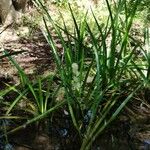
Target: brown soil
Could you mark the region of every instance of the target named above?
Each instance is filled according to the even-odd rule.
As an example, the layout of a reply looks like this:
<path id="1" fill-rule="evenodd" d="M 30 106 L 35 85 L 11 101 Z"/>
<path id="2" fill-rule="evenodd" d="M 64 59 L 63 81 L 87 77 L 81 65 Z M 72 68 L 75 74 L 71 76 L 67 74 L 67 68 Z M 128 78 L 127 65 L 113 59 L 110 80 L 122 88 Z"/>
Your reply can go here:
<path id="1" fill-rule="evenodd" d="M 20 54 L 18 54 L 14 56 L 12 56 L 14 59 L 24 71 L 28 76 L 29 74 L 31 78 L 35 75 L 41 75 L 49 72 L 53 70 L 54 70 L 54 62 L 50 46 L 49 45 L 45 39 L 40 29 L 35 30 L 32 36 L 32 38 L 26 38 L 24 37 L 22 38 L 16 35 L 16 34 L 15 32 L 14 34 L 10 28 L 3 33 L 5 36 L 8 35 L 10 36 L 5 39 L 0 47 L 1 50 L 0 55 L 3 55 L 3 49 L 7 50 L 10 53 L 20 51 L 25 51 Z M 9 58 L 3 58 L 0 63 L 0 71 L 1 69 L 0 76 L 1 80 L 0 81 L 2 85 L 2 82 L 5 78 L 5 81 L 12 79 L 16 81 L 14 82 L 18 82 L 18 72 L 17 70 L 11 63 L 8 59 Z M 59 49 L 61 50 L 61 45 L 60 47 L 59 41 L 56 35 L 54 34 L 52 34 L 57 44 Z"/>

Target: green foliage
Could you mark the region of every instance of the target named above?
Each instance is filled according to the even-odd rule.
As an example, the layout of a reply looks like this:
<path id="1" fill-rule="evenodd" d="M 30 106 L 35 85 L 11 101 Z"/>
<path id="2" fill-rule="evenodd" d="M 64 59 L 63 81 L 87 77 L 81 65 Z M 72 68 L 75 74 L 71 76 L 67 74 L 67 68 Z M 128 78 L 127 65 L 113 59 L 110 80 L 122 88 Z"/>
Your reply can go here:
<path id="1" fill-rule="evenodd" d="M 6 110 L 6 113 L 1 116 L 0 119 L 20 119 L 27 120 L 24 124 L 10 131 L 4 132 L 6 133 L 0 137 L 2 137 L 14 132 L 25 127 L 30 124 L 36 122 L 38 122 L 40 119 L 45 118 L 52 112 L 63 106 L 66 102 L 64 100 L 57 102 L 56 98 L 57 99 L 60 95 L 59 91 L 60 87 L 56 85 L 53 79 L 54 79 L 55 75 L 54 73 L 50 73 L 48 76 L 44 77 L 40 77 L 35 81 L 30 81 L 28 77 L 23 70 L 18 64 L 13 57 L 11 57 L 9 53 L 5 50 L 5 55 L 3 56 L 7 56 L 12 64 L 13 64 L 18 71 L 18 73 L 20 77 L 20 85 L 11 86 L 6 84 L 7 88 L 1 91 L 0 92 L 0 102 L 3 107 L 2 111 Z M 14 98 L 10 101 L 6 102 L 7 101 L 3 98 L 8 94 L 12 93 Z M 15 114 L 21 111 L 24 111 L 26 116 L 22 117 L 22 113 L 21 112 L 20 116 Z"/>
<path id="2" fill-rule="evenodd" d="M 65 96 L 73 123 L 79 134 L 82 141 L 81 150 L 90 149 L 91 144 L 118 115 L 126 104 L 141 87 L 144 84 L 138 80 L 140 75 L 137 75 L 138 79 L 133 74 L 135 69 L 138 70 L 138 64 L 133 63 L 134 53 L 139 46 L 139 44 L 135 41 L 135 46 L 131 48 L 129 33 L 138 6 L 140 2 L 139 0 L 134 1 L 132 4 L 132 11 L 128 12 L 129 9 L 125 0 L 119 0 L 116 4 L 113 11 L 111 6 L 108 0 L 106 0 L 107 6 L 109 13 L 106 24 L 102 27 L 93 12 L 93 17 L 97 26 L 98 36 L 94 34 L 94 33 L 87 21 L 86 14 L 83 16 L 83 20 L 79 23 L 77 22 L 70 5 L 69 6 L 73 22 L 74 34 L 70 33 L 66 26 L 64 18 L 62 18 L 64 24 L 63 28 L 57 25 L 52 19 L 45 6 L 38 0 L 37 1 L 38 4 L 45 13 L 43 16 L 46 31 L 43 30 L 44 35 L 52 49 L 53 54 L 56 62 L 58 75 L 62 83 L 62 87 L 64 90 Z M 48 27 L 48 23 L 52 24 L 61 41 L 64 50 L 63 61 L 60 57 L 56 46 Z M 90 50 L 85 44 L 85 40 L 87 36 L 91 45 Z M 65 40 L 63 37 L 62 32 L 64 32 L 70 44 L 66 44 Z M 124 12 L 123 17 L 119 17 L 122 13 L 124 7 Z M 86 56 L 88 52 L 90 56 Z M 72 46 L 71 43 L 75 43 Z M 86 119 L 86 125 L 84 124 Z"/>
<path id="3" fill-rule="evenodd" d="M 67 104 L 70 115 L 74 126 L 78 132 L 82 142 L 81 146 L 81 150 L 88 150 L 97 137 L 99 136 L 120 113 L 126 105 L 137 93 L 141 89 L 150 87 L 150 67 L 149 36 L 149 29 L 145 27 L 145 47 L 142 47 L 140 43 L 130 35 L 130 30 L 136 15 L 137 9 L 140 4 L 140 0 L 133 0 L 130 6 L 127 0 L 119 0 L 113 5 L 107 0 L 106 1 L 107 10 L 109 14 L 106 18 L 104 22 L 98 19 L 94 12 L 91 9 L 91 17 L 94 21 L 94 29 L 91 25 L 88 19 L 88 12 L 83 13 L 82 19 L 77 18 L 70 4 L 68 4 L 72 21 L 72 30 L 68 29 L 65 18 L 63 18 L 63 14 L 60 14 L 63 27 L 53 20 L 46 6 L 39 0 L 35 0 L 36 7 L 41 10 L 45 27 L 42 31 L 51 48 L 56 66 L 56 72 L 44 78 L 39 78 L 35 81 L 30 81 L 22 69 L 12 57 L 5 51 L 5 55 L 7 55 L 9 59 L 18 70 L 21 81 L 21 87 L 19 86 L 10 87 L 6 90 L 0 92 L 1 100 L 3 104 L 3 96 L 13 89 L 17 94 L 16 98 L 7 105 L 6 117 L 11 114 L 22 100 L 27 102 L 30 106 L 23 109 L 33 115 L 32 117 L 22 125 L 8 132 L 11 133 L 16 131 L 30 124 L 46 117 L 50 113 Z M 60 57 L 60 52 L 49 29 L 49 24 L 53 27 L 61 42 L 63 49 L 63 53 Z M 139 59 L 136 53 L 139 48 L 142 53 L 142 57 Z M 54 81 L 55 76 L 59 82 Z M 134 46 L 130 44 L 134 41 Z"/>

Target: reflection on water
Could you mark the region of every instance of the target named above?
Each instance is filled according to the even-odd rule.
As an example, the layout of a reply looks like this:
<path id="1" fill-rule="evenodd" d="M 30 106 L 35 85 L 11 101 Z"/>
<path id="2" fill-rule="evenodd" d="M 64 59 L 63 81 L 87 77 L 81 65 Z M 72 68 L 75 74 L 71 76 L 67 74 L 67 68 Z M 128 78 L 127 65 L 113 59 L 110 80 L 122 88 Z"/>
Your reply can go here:
<path id="1" fill-rule="evenodd" d="M 22 130 L 17 132 L 14 134 L 7 137 L 7 136 L 0 137 L 0 150 L 55 150 L 79 150 L 81 145 L 81 141 L 77 133 L 72 124 L 72 123 L 71 119 L 65 116 L 64 116 L 60 118 L 55 117 L 53 121 L 46 124 L 47 127 L 42 128 L 45 129 L 39 131 L 36 125 L 33 125 L 29 126 Z M 92 150 L 150 150 L 150 132 L 144 132 L 140 129 L 135 129 L 135 126 L 131 126 L 129 122 L 125 121 L 121 121 L 113 124 L 101 135 L 98 137 L 96 141 L 92 144 L 91 149 Z M 1 120 L 0 123 L 0 135 L 5 134 L 5 130 L 9 125 L 10 127 L 13 122 L 12 122 L 8 120 Z M 88 121 L 88 115 L 87 117 L 86 115 L 85 122 Z M 137 138 L 137 134 L 139 138 Z"/>

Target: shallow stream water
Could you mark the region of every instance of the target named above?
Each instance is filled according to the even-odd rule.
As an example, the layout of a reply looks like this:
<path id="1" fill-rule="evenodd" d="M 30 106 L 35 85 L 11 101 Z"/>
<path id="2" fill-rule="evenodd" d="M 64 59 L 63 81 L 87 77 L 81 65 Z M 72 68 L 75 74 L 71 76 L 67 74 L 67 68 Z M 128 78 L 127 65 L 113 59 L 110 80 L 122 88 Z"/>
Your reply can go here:
<path id="1" fill-rule="evenodd" d="M 77 133 L 70 122 L 71 121 L 67 118 L 63 118 L 62 116 L 61 120 L 55 119 L 53 123 L 49 124 L 48 125 L 46 120 L 47 127 L 44 127 L 46 126 L 40 128 L 35 125 L 31 125 L 22 130 L 19 131 L 7 137 L 0 138 L 0 150 L 80 150 L 81 141 L 80 140 Z M 96 141 L 92 144 L 91 149 L 92 150 L 150 150 L 150 128 L 145 131 L 139 125 L 137 128 L 137 124 L 132 124 L 126 120 L 124 121 L 117 121 L 113 123 L 110 127 L 106 129 L 104 133 L 99 136 Z M 6 126 L 11 125 L 12 122 L 6 122 L 5 120 Z M 2 126 L 5 124 L 1 125 L 1 132 L 2 130 Z M 2 131 L 1 134 L 2 136 Z"/>

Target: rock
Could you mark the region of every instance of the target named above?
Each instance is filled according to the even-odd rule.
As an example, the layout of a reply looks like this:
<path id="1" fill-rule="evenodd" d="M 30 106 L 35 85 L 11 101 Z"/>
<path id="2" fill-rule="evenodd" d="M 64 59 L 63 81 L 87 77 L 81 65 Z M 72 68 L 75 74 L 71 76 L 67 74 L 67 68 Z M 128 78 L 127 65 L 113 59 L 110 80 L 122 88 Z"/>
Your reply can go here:
<path id="1" fill-rule="evenodd" d="M 26 6 L 28 0 L 0 0 L 0 15 L 1 23 L 4 24 L 5 27 L 11 24 L 15 21 L 19 19 L 17 18 L 20 18 L 20 12 L 23 12 L 25 10 L 25 6 Z"/>

